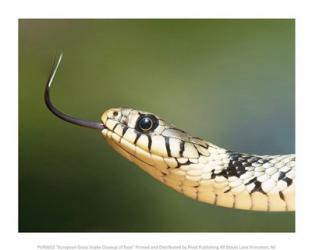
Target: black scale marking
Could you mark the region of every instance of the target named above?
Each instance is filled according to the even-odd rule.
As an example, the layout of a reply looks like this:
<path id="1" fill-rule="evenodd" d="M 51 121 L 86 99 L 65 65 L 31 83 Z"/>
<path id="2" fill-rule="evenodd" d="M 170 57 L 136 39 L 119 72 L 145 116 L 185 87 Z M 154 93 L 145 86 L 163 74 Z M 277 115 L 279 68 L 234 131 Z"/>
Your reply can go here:
<path id="1" fill-rule="evenodd" d="M 116 123 L 113 128 L 112 131 L 114 132 L 115 129 L 118 125 L 118 123 Z"/>
<path id="2" fill-rule="evenodd" d="M 258 157 L 250 155 L 246 155 L 239 153 L 228 151 L 230 160 L 228 167 L 224 169 L 219 173 L 215 173 L 213 169 L 212 172 L 211 177 L 213 180 L 217 176 L 223 176 L 227 178 L 234 176 L 239 178 L 242 175 L 248 171 L 246 167 L 252 167 L 252 163 L 261 161 L 261 165 L 269 161 L 265 159 Z M 256 179 L 258 177 L 254 177 L 246 183 L 245 184 L 245 185 L 249 185 L 253 183 L 255 185 L 251 192 L 251 193 L 256 192 L 260 192 L 264 194 L 266 194 L 262 189 L 261 185 L 262 183 Z M 232 189 L 230 188 L 226 190 L 225 189 L 224 193 L 228 192 Z"/>
<path id="3" fill-rule="evenodd" d="M 180 142 L 180 147 L 179 154 L 182 158 L 183 157 L 183 153 L 185 148 L 185 143 L 182 139 Z"/>
<path id="4" fill-rule="evenodd" d="M 251 193 L 256 192 L 257 192 L 257 191 L 262 193 L 265 194 L 266 194 L 263 190 L 261 186 L 262 183 L 260 181 L 256 181 L 254 182 L 255 186 L 251 191 Z"/>
<path id="5" fill-rule="evenodd" d="M 128 126 L 125 126 L 122 131 L 122 135 L 123 137 L 128 129 Z"/>
<path id="6" fill-rule="evenodd" d="M 287 186 L 290 186 L 293 182 L 293 180 L 291 178 L 287 177 L 286 176 L 287 173 L 293 169 L 289 169 L 288 171 L 284 172 L 280 172 L 278 179 L 279 180 L 285 181 L 287 184 Z"/>
<path id="7" fill-rule="evenodd" d="M 148 141 L 148 150 L 151 151 L 152 140 L 150 135 L 147 135 Z"/>
<path id="8" fill-rule="evenodd" d="M 141 135 L 142 134 L 136 131 L 136 137 L 134 141 L 135 146 L 137 142 Z"/>
<path id="9" fill-rule="evenodd" d="M 165 144 L 167 152 L 168 157 L 171 157 L 171 153 L 169 141 L 169 137 L 165 136 L 164 139 L 165 137 Z"/>
<path id="10" fill-rule="evenodd" d="M 279 195 L 282 200 L 285 201 L 285 199 L 284 194 L 280 191 L 279 190 Z"/>
<path id="11" fill-rule="evenodd" d="M 280 172 L 278 179 L 279 180 L 281 180 L 285 178 L 286 177 L 286 173 L 284 172 Z"/>
<path id="12" fill-rule="evenodd" d="M 287 177 L 284 179 L 283 179 L 287 184 L 287 186 L 290 186 L 293 182 L 293 180 Z"/>
<path id="13" fill-rule="evenodd" d="M 227 178 L 234 176 L 239 177 L 245 173 L 247 172 L 247 167 L 252 167 L 252 163 L 261 158 L 255 159 L 250 159 L 252 158 L 256 158 L 252 156 L 247 156 L 240 153 L 236 153 L 230 152 L 229 156 L 230 160 L 228 167 L 224 169 L 219 173 L 215 174 L 213 170 L 211 178 L 215 178 L 217 176 L 223 176 Z"/>
<path id="14" fill-rule="evenodd" d="M 227 193 L 232 189 L 230 188 L 226 190 L 225 189 L 224 193 Z"/>
<path id="15" fill-rule="evenodd" d="M 177 163 L 177 167 L 175 168 L 180 168 L 181 166 L 188 165 L 192 164 L 193 163 L 188 160 L 184 163 L 180 163 L 177 159 L 176 157 L 175 159 Z"/>
<path id="16" fill-rule="evenodd" d="M 255 182 L 257 179 L 257 177 L 254 177 L 254 178 L 250 180 L 246 183 L 245 184 L 246 186 L 250 184 Z"/>
<path id="17" fill-rule="evenodd" d="M 217 175 L 218 174 L 213 173 L 215 172 L 214 168 L 211 173 L 211 179 L 215 179 Z M 223 172 L 219 173 L 219 175 L 223 175 L 224 174 L 220 174 Z"/>
<path id="18" fill-rule="evenodd" d="M 162 176 L 167 176 L 167 173 L 161 171 L 161 173 L 164 175 Z M 168 168 L 167 167 L 167 169 L 168 169 Z"/>

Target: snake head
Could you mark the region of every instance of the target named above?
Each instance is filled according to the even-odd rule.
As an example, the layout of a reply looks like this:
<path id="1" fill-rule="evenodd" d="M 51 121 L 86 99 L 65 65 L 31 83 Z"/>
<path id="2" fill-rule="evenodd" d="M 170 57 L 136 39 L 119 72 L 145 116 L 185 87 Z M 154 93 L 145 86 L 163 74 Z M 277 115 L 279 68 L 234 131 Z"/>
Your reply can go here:
<path id="1" fill-rule="evenodd" d="M 101 131 L 107 141 L 112 147 L 129 160 L 140 166 L 163 168 L 168 168 L 190 163 L 190 160 L 197 162 L 201 155 L 207 155 L 208 144 L 199 138 L 193 137 L 188 134 L 184 131 L 165 121 L 159 117 L 151 113 L 127 108 L 113 108 L 105 111 L 101 118 L 102 122 L 106 127 Z"/>

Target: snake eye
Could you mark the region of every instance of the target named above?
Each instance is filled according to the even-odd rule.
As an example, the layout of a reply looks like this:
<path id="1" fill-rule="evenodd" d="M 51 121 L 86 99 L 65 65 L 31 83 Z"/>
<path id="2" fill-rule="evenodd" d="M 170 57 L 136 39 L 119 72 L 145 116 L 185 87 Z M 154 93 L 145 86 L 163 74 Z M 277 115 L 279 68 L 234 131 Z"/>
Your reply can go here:
<path id="1" fill-rule="evenodd" d="M 138 124 L 140 129 L 144 131 L 146 131 L 150 130 L 153 126 L 153 122 L 151 118 L 147 117 L 144 117 L 140 119 Z"/>
<path id="2" fill-rule="evenodd" d="M 135 129 L 139 132 L 147 133 L 148 131 L 149 133 L 151 132 L 158 127 L 159 123 L 158 117 L 157 119 L 153 114 L 140 114 L 140 116 L 137 121 L 135 127 Z"/>

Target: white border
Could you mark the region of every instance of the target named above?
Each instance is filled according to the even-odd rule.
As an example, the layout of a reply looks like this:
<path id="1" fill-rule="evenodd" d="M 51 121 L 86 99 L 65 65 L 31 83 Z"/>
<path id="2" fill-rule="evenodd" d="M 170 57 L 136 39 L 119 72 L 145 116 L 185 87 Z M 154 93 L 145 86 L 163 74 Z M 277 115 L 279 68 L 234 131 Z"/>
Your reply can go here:
<path id="1" fill-rule="evenodd" d="M 306 249 L 311 248 L 311 210 L 311 171 L 312 167 L 311 160 L 311 106 L 311 57 L 311 8 L 308 4 L 309 1 L 266 1 L 199 1 L 167 0 L 149 1 L 145 0 L 127 1 L 118 0 L 109 2 L 104 0 L 100 1 L 39 1 L 7 1 L 1 4 L 1 40 L 1 72 L 0 76 L 1 90 L 1 130 L 2 134 L 1 143 L 1 173 L 0 177 L 1 207 L 0 220 L 1 228 L 0 243 L 1 249 L 37 249 L 37 244 L 50 244 L 71 245 L 84 244 L 115 245 L 125 244 L 129 245 L 138 244 L 197 244 L 211 245 L 216 244 L 277 245 L 277 249 Z M 83 233 L 49 234 L 17 233 L 17 204 L 17 166 L 18 162 L 17 155 L 17 123 L 17 88 L 18 76 L 17 67 L 18 63 L 17 44 L 17 18 L 296 18 L 296 69 L 297 73 L 296 80 L 297 84 L 296 95 L 297 102 L 296 107 L 297 122 L 296 126 L 297 172 L 297 225 L 295 234 L 285 233 L 280 234 L 274 233 L 224 233 L 142 234 L 136 234 Z"/>

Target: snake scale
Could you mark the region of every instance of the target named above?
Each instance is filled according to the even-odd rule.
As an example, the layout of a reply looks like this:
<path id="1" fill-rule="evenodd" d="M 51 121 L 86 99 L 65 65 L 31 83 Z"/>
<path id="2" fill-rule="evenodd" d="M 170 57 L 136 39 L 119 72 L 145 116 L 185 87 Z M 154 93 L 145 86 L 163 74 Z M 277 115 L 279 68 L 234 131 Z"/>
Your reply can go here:
<path id="1" fill-rule="evenodd" d="M 265 211 L 295 211 L 295 155 L 257 155 L 234 152 L 217 146 L 209 142 L 189 134 L 151 113 L 128 108 L 113 108 L 104 112 L 99 123 L 78 119 L 61 112 L 51 103 L 49 90 L 62 57 L 61 55 L 53 68 L 47 83 L 45 91 L 45 102 L 50 111 L 63 120 L 74 124 L 99 130 L 110 145 L 120 154 L 159 181 L 180 193 L 199 201 L 219 206 L 239 209 Z"/>

